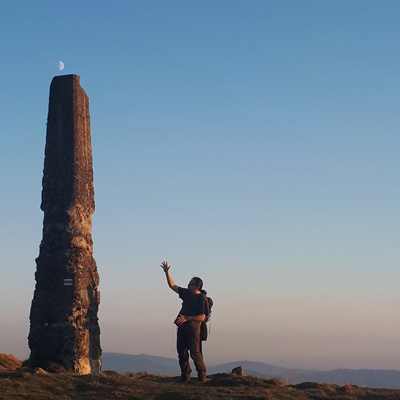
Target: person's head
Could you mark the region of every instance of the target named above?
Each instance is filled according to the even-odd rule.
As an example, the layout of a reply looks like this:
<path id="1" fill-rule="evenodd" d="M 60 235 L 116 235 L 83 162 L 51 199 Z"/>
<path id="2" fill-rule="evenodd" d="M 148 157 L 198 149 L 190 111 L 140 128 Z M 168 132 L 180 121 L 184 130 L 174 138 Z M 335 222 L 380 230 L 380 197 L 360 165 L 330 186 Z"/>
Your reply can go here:
<path id="1" fill-rule="evenodd" d="M 203 289 L 202 291 L 203 283 L 203 282 L 201 278 L 197 277 L 193 277 L 190 281 L 188 285 L 188 289 L 195 291 L 197 290 L 204 294 L 206 294 L 206 293 Z"/>

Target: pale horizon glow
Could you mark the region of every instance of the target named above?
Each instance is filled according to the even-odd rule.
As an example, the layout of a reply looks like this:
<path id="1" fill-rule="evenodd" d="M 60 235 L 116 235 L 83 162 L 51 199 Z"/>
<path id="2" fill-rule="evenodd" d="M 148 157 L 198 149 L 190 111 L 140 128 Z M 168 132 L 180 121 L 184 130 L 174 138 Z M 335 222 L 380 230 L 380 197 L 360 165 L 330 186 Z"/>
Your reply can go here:
<path id="1" fill-rule="evenodd" d="M 287 367 L 328 369 L 341 368 L 400 369 L 398 306 L 399 302 L 400 216 L 399 162 L 400 94 L 399 1 L 352 0 L 348 2 L 280 1 L 141 1 L 51 3 L 41 0 L 34 4 L 6 2 L 1 5 L 3 48 L 0 100 L 0 172 L 2 188 L 0 244 L 2 259 L 0 286 L 0 352 L 27 359 L 30 306 L 43 220 L 40 205 L 49 87 L 55 72 L 55 60 L 63 60 L 70 74 L 77 74 L 90 100 L 96 210 L 93 216 L 94 253 L 100 276 L 100 321 L 102 351 L 176 357 L 174 320 L 181 301 L 167 286 L 160 262 L 168 259 L 175 283 L 185 287 L 192 276 L 200 276 L 214 301 L 211 334 L 204 348 L 206 365 L 246 359 Z"/>

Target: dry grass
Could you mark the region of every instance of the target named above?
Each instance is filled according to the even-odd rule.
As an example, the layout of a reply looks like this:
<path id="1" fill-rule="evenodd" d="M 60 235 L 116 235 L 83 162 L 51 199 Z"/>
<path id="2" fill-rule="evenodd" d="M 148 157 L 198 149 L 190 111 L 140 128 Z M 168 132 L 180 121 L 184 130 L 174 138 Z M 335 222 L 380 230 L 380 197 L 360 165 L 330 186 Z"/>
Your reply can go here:
<path id="1" fill-rule="evenodd" d="M 177 384 L 177 377 L 160 376 L 147 373 L 130 373 L 122 375 L 112 371 L 105 372 L 100 376 L 79 376 L 67 373 L 32 374 L 26 370 L 0 372 L 0 399 L 25 399 L 29 400 L 44 399 L 58 399 L 62 400 L 77 399 L 121 399 L 144 400 L 197 400 L 201 399 L 214 400 L 307 400 L 400 400 L 400 390 L 359 388 L 348 384 L 343 386 L 328 384 L 320 384 L 309 382 L 297 385 L 285 385 L 278 379 L 266 380 L 250 376 L 240 377 L 227 374 L 220 374 L 212 375 L 207 383 L 201 384 L 194 378 L 190 384 Z"/>
<path id="2" fill-rule="evenodd" d="M 4 354 L 0 353 L 0 371 L 9 370 L 14 370 L 21 367 L 22 363 L 22 362 L 10 354 Z"/>

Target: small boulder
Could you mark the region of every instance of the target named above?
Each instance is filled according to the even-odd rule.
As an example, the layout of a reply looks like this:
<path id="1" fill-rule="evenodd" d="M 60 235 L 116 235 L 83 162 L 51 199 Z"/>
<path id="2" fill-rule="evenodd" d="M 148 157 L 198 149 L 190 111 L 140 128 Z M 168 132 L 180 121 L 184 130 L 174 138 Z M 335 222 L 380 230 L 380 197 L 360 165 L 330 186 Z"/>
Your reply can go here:
<path id="1" fill-rule="evenodd" d="M 39 375 L 49 375 L 49 373 L 41 368 L 39 367 L 38 369 L 37 367 L 34 371 L 35 376 L 36 374 Z"/>
<path id="2" fill-rule="evenodd" d="M 238 367 L 233 368 L 231 373 L 232 375 L 243 376 L 241 377 L 245 376 L 244 370 L 242 366 L 238 366 Z"/>

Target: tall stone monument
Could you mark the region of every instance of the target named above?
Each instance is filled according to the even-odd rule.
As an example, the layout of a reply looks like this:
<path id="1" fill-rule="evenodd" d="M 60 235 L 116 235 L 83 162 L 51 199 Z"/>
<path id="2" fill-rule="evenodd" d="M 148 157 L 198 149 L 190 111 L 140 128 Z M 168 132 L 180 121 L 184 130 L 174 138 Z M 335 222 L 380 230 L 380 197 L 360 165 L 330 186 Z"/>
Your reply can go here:
<path id="1" fill-rule="evenodd" d="M 51 82 L 47 128 L 41 208 L 44 212 L 43 235 L 38 258 L 36 260 L 36 285 L 30 313 L 30 331 L 28 340 L 31 351 L 29 363 L 32 367 L 48 367 L 52 364 L 58 364 L 78 374 L 100 373 L 101 365 L 100 331 L 97 317 L 100 295 L 98 290 L 99 278 L 96 263 L 93 257 L 92 226 L 92 215 L 95 209 L 94 196 L 89 107 L 88 97 L 80 85 L 80 78 L 76 75 L 55 76 Z"/>

